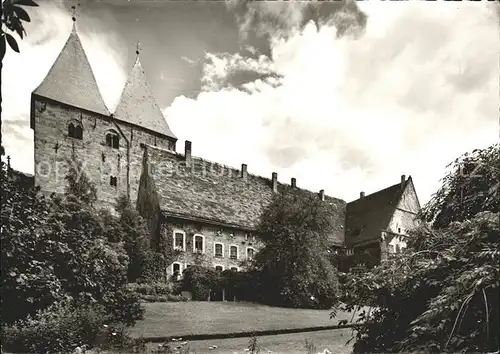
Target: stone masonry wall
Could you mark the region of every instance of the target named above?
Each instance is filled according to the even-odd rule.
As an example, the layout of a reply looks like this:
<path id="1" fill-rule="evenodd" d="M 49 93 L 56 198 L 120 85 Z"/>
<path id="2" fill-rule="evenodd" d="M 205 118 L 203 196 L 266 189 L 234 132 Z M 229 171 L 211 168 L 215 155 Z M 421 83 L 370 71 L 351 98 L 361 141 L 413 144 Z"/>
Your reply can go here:
<path id="1" fill-rule="evenodd" d="M 172 139 L 156 137 L 152 134 L 125 123 L 115 121 L 111 118 L 37 97 L 34 97 L 32 117 L 34 124 L 35 168 L 35 184 L 40 186 L 43 193 L 49 194 L 53 192 L 63 193 L 66 185 L 64 178 L 68 169 L 68 161 L 72 160 L 73 149 L 77 158 L 83 163 L 85 173 L 95 183 L 98 194 L 98 206 L 108 207 L 112 209 L 117 197 L 122 194 L 127 195 L 127 188 L 130 188 L 130 198 L 133 206 L 136 201 L 143 156 L 143 151 L 139 144 L 147 143 L 170 149 L 175 149 L 175 143 Z M 80 122 L 83 127 L 83 140 L 75 139 L 68 136 L 68 126 L 71 121 Z M 120 135 L 119 150 L 106 145 L 106 133 L 112 130 Z M 117 187 L 110 186 L 110 176 L 117 177 Z M 130 143 L 131 149 L 127 150 Z"/>
<path id="2" fill-rule="evenodd" d="M 103 116 L 38 98 L 34 98 L 32 117 L 34 124 L 35 184 L 40 186 L 42 191 L 46 193 L 63 193 L 66 185 L 64 178 L 69 168 L 68 161 L 72 161 L 73 150 L 77 159 L 83 164 L 83 168 L 89 179 L 95 183 L 100 204 L 113 204 L 118 196 L 127 192 L 127 150 L 126 145 L 120 143 L 120 149 L 114 149 L 105 145 L 105 133 L 111 129 L 116 130 L 114 124 Z M 83 127 L 83 140 L 75 139 L 68 136 L 68 125 L 72 120 L 81 123 Z M 117 187 L 110 185 L 110 176 L 117 176 Z"/>
<path id="3" fill-rule="evenodd" d="M 254 239 L 252 235 L 246 231 L 235 229 L 225 228 L 212 225 L 198 223 L 194 223 L 164 219 L 161 226 L 160 232 L 167 237 L 173 239 L 175 232 L 181 232 L 185 234 L 185 250 L 181 251 L 166 271 L 169 278 L 173 273 L 172 264 L 178 262 L 181 266 L 181 273 L 187 266 L 196 264 L 198 257 L 198 263 L 201 259 L 202 266 L 211 267 L 222 266 L 224 270 L 236 267 L 239 271 L 243 266 L 242 262 L 247 261 L 247 248 L 253 248 L 255 253 L 262 247 L 262 243 L 258 239 Z M 204 238 L 204 250 L 201 256 L 197 256 L 194 250 L 194 235 L 202 235 Z M 223 243 L 223 257 L 215 257 L 215 243 Z M 230 246 L 237 246 L 238 250 L 238 259 L 230 259 Z"/>

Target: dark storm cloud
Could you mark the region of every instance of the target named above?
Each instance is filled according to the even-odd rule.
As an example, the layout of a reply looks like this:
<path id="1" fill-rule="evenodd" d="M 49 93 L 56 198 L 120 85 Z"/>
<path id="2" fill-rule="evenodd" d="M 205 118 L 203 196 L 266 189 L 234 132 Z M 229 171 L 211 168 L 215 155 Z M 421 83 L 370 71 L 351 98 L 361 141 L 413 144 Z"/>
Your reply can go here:
<path id="1" fill-rule="evenodd" d="M 244 0 L 230 0 L 227 7 L 234 13 L 240 30 L 240 39 L 244 42 L 256 47 L 261 54 L 270 55 L 270 39 L 277 36 L 285 38 L 292 34 L 294 29 L 303 29 L 306 24 L 312 21 L 319 27 L 324 24 L 333 22 L 337 28 L 337 35 L 340 36 L 348 33 L 354 28 L 358 29 L 364 27 L 366 23 L 366 15 L 360 11 L 355 1 L 350 0 L 329 2 L 275 2 Z"/>

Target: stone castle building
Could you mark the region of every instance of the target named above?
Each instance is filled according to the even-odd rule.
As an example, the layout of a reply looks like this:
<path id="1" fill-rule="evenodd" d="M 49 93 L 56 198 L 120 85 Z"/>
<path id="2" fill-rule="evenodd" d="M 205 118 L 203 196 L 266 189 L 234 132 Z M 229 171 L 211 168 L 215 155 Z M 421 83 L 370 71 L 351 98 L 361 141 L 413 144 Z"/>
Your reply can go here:
<path id="1" fill-rule="evenodd" d="M 177 141 L 153 96 L 138 55 L 124 88 L 115 112 L 110 113 L 102 98 L 91 67 L 74 25 L 71 34 L 44 80 L 32 93 L 30 124 L 34 132 L 35 183 L 45 193 L 63 193 L 65 185 L 63 168 L 74 156 L 83 161 L 86 173 L 96 185 L 99 205 L 111 207 L 120 195 L 125 194 L 149 222 L 153 234 L 162 233 L 171 239 L 177 259 L 165 269 L 168 275 L 178 274 L 195 262 L 200 253 L 208 264 L 219 269 L 238 269 L 244 260 L 251 259 L 261 246 L 254 233 L 263 209 L 269 204 L 273 195 L 287 188 L 298 188 L 293 177 L 290 185 L 280 183 L 276 172 L 266 178 L 250 174 L 245 163 L 237 169 L 192 156 L 191 142 L 186 141 L 183 154 L 176 151 Z M 367 196 L 362 193 L 359 199 L 349 203 L 326 195 L 323 190 L 317 192 L 303 191 L 314 194 L 328 205 L 336 222 L 336 229 L 330 238 L 333 247 L 352 255 L 366 251 L 377 261 L 405 247 L 405 234 L 416 225 L 416 215 L 420 207 L 411 177 L 402 176 L 401 181 L 385 189 Z"/>

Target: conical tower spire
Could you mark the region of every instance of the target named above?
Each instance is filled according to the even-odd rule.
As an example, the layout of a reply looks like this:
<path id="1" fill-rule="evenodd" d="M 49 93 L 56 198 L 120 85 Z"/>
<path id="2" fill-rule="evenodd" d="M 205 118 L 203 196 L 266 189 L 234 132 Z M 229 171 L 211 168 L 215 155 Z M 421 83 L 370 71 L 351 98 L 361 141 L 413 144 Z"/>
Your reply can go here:
<path id="1" fill-rule="evenodd" d="M 149 86 L 148 82 L 140 61 L 139 41 L 136 46 L 136 59 L 125 86 L 114 114 L 115 118 L 158 133 L 176 139 L 169 127 L 167 122 L 154 98 Z"/>
<path id="2" fill-rule="evenodd" d="M 33 91 L 33 94 L 57 101 L 66 104 L 79 108 L 105 115 L 109 115 L 109 111 L 106 106 L 100 93 L 96 80 L 76 29 L 76 14 L 72 13 L 73 27 L 68 39 L 56 60 L 41 84 Z"/>

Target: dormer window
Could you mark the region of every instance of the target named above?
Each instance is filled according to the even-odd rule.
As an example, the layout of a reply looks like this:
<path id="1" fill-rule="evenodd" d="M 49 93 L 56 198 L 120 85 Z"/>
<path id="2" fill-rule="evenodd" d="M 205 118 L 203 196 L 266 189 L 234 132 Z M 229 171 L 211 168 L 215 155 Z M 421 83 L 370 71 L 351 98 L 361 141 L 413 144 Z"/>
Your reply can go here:
<path id="1" fill-rule="evenodd" d="M 83 129 L 80 123 L 76 122 L 71 122 L 68 126 L 68 136 L 72 138 L 82 140 L 83 136 Z"/>
<path id="2" fill-rule="evenodd" d="M 119 135 L 114 131 L 109 131 L 106 135 L 106 145 L 113 148 L 118 149 L 119 147 Z"/>

